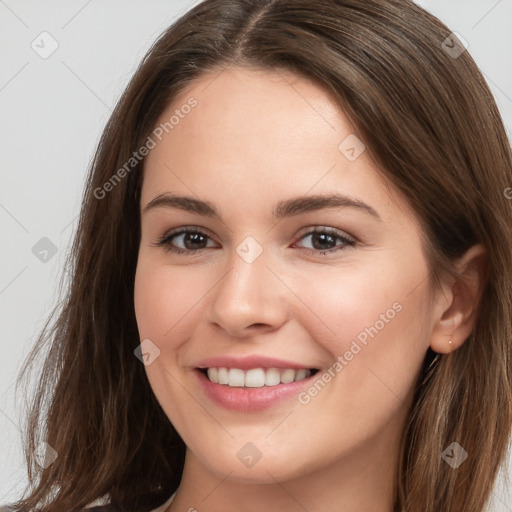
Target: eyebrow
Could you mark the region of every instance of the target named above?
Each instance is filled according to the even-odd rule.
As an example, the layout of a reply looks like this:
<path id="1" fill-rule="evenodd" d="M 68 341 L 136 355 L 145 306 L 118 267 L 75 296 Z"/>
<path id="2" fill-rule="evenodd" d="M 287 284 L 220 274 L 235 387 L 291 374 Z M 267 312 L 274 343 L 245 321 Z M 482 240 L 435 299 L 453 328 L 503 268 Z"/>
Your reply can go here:
<path id="1" fill-rule="evenodd" d="M 282 201 L 276 204 L 272 212 L 272 216 L 277 219 L 285 218 L 323 209 L 346 208 L 352 208 L 372 216 L 379 221 L 383 220 L 374 208 L 360 200 L 352 198 L 348 196 L 337 193 L 332 193 L 325 195 L 316 195 L 296 197 Z M 212 203 L 187 196 L 165 193 L 157 196 L 148 203 L 143 209 L 143 214 L 155 208 L 175 208 L 195 213 L 212 218 L 221 219 L 221 216 L 216 208 Z"/>

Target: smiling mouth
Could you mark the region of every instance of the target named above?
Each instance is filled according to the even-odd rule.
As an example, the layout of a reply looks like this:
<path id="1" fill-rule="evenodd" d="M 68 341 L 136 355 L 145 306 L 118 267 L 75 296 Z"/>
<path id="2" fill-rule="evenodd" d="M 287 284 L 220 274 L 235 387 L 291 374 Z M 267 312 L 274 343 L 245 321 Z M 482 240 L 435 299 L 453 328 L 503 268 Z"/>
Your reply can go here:
<path id="1" fill-rule="evenodd" d="M 218 367 L 211 367 L 209 368 L 196 368 L 202 373 L 213 383 L 231 387 L 253 388 L 270 387 L 301 381 L 317 373 L 319 370 L 314 368 L 308 369 L 268 368 L 256 368 L 245 370 L 236 368 Z"/>

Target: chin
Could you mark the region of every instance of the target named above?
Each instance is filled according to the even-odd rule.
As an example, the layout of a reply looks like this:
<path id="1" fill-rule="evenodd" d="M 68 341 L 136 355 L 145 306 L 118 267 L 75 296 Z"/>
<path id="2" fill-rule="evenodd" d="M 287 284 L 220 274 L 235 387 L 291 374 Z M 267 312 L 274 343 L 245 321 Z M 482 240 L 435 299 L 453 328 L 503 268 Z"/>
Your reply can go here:
<path id="1" fill-rule="evenodd" d="M 254 443 L 232 441 L 221 450 L 203 452 L 201 456 L 202 464 L 209 467 L 211 471 L 217 473 L 221 479 L 229 475 L 229 480 L 235 480 L 241 483 L 259 484 L 274 484 L 278 481 L 286 481 L 300 476 L 311 470 L 310 463 L 302 462 L 297 456 L 298 449 L 290 449 L 288 453 L 269 448 L 271 455 L 265 455 L 265 449 L 258 450 Z"/>

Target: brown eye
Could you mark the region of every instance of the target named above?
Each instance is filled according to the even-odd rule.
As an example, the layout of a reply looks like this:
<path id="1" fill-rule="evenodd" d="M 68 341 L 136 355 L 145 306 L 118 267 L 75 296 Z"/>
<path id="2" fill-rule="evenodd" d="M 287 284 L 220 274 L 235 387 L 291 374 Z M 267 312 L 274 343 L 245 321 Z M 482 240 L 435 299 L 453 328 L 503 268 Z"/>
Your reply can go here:
<path id="1" fill-rule="evenodd" d="M 203 249 L 208 248 L 207 244 L 210 238 L 207 234 L 197 230 L 198 229 L 181 229 L 166 235 L 159 240 L 155 245 L 163 247 L 166 251 L 173 252 L 180 254 L 198 252 Z"/>
<path id="2" fill-rule="evenodd" d="M 332 228 L 318 228 L 302 236 L 300 240 L 305 240 L 309 238 L 313 249 L 304 248 L 309 254 L 320 254 L 331 253 L 343 250 L 348 246 L 353 246 L 357 243 L 343 234 Z M 341 244 L 336 242 L 341 240 Z"/>

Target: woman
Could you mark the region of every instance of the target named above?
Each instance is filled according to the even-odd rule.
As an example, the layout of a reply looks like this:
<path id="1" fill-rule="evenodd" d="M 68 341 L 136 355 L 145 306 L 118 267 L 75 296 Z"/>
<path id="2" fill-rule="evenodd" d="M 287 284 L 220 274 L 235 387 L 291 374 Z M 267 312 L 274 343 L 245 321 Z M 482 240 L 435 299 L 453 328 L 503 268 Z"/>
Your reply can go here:
<path id="1" fill-rule="evenodd" d="M 164 33 L 146 56 L 108 122 L 92 165 L 72 254 L 74 272 L 69 294 L 55 324 L 40 337 L 52 342 L 27 427 L 27 453 L 33 488 L 14 510 L 79 511 L 102 497 L 111 504 L 96 510 L 167 511 L 269 510 L 484 511 L 510 435 L 511 278 L 512 208 L 506 192 L 512 184 L 512 156 L 500 116 L 485 81 L 462 43 L 438 20 L 408 0 L 273 0 L 206 0 L 189 11 Z"/>

